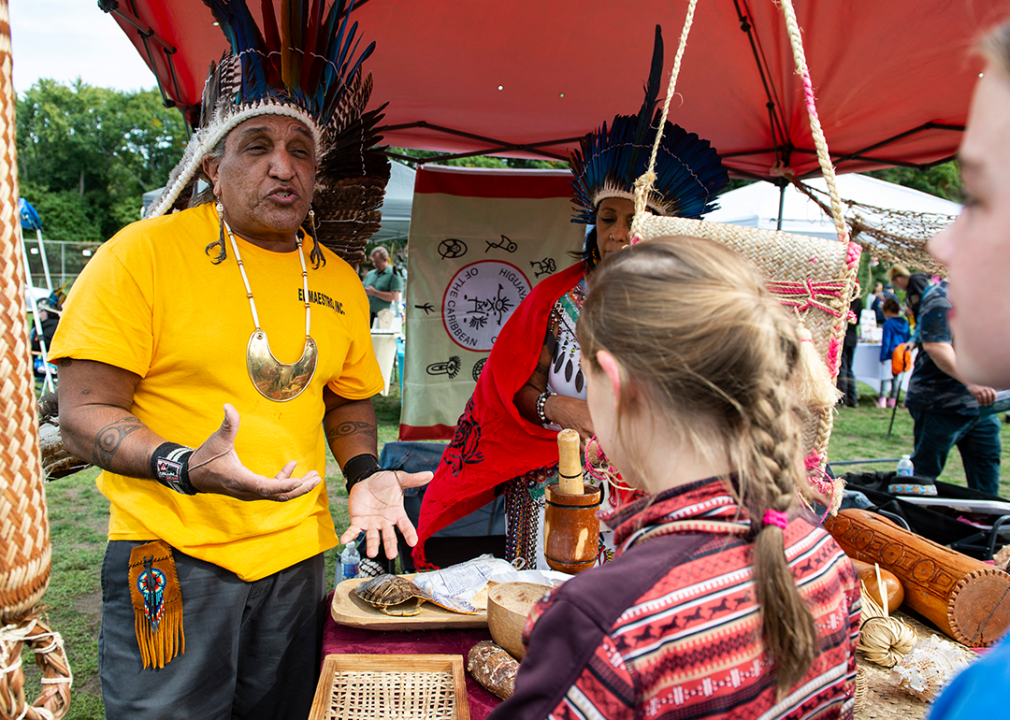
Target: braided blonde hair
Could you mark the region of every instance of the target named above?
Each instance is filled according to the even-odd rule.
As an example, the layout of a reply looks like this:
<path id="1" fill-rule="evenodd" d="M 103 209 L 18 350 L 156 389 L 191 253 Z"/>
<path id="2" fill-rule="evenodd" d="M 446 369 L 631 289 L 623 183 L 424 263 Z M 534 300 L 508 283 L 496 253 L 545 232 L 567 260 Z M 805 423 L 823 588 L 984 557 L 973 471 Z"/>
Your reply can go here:
<path id="1" fill-rule="evenodd" d="M 596 352 L 605 349 L 617 359 L 622 377 L 616 432 L 622 434 L 621 418 L 633 402 L 647 405 L 647 411 L 664 418 L 680 440 L 710 457 L 728 457 L 737 475 L 741 504 L 759 529 L 755 541 L 753 566 L 766 646 L 776 663 L 778 691 L 781 696 L 805 675 L 815 656 L 819 637 L 811 612 L 797 589 L 785 557 L 783 530 L 773 525 L 761 525 L 766 510 L 789 512 L 795 509 L 797 488 L 804 478 L 802 459 L 802 415 L 791 380 L 801 353 L 794 320 L 766 289 L 758 273 L 742 256 L 716 243 L 698 238 L 676 237 L 642 243 L 608 257 L 589 279 L 589 291 L 580 315 L 578 333 L 584 359 L 598 372 Z"/>

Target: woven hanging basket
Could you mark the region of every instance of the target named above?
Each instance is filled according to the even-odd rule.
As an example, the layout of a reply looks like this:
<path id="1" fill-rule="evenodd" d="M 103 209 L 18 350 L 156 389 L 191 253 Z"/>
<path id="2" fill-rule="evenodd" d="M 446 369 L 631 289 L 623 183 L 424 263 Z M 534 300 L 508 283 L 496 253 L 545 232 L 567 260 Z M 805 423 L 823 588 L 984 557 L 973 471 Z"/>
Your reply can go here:
<path id="1" fill-rule="evenodd" d="M 14 108 L 10 30 L 7 0 L 0 0 L 0 337 L 0 428 L 0 616 L 0 718 L 61 718 L 69 707 L 70 674 L 60 637 L 50 632 L 34 613 L 49 581 L 51 553 L 39 445 L 20 246 Z M 25 643 L 34 650 L 44 674 L 43 693 L 33 706 L 25 707 L 20 651 Z"/>
<path id="2" fill-rule="evenodd" d="M 840 241 L 835 241 L 698 220 L 652 215 L 646 205 L 654 175 L 655 161 L 697 1 L 691 0 L 674 65 L 649 169 L 636 183 L 636 210 L 631 232 L 644 241 L 659 237 L 685 235 L 705 238 L 722 243 L 751 260 L 764 276 L 768 289 L 788 307 L 811 333 L 818 356 L 825 362 L 832 380 L 838 373 L 841 347 L 849 317 L 849 303 L 858 291 L 856 278 L 861 247 L 850 242 L 835 184 L 834 172 L 817 116 L 809 73 L 806 66 L 799 29 L 790 0 L 780 0 L 798 74 L 802 76 L 813 137 L 832 201 L 832 213 Z M 826 477 L 827 449 L 833 424 L 833 407 L 812 408 L 811 419 L 805 431 L 806 469 L 812 489 L 827 502 L 830 511 L 834 512 L 841 500 L 841 481 L 832 482 Z"/>

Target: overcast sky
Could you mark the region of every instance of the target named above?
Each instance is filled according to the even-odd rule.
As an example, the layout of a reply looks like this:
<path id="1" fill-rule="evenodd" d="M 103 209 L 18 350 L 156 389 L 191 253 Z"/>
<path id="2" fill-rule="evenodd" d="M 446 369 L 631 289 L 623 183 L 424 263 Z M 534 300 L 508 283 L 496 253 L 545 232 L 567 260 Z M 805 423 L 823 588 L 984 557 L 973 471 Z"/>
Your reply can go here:
<path id="1" fill-rule="evenodd" d="M 73 82 L 78 77 L 90 85 L 130 91 L 157 87 L 155 78 L 113 18 L 99 10 L 97 0 L 9 0 L 13 55 L 13 78 L 15 89 L 20 95 L 41 78 L 50 78 L 65 83 Z"/>

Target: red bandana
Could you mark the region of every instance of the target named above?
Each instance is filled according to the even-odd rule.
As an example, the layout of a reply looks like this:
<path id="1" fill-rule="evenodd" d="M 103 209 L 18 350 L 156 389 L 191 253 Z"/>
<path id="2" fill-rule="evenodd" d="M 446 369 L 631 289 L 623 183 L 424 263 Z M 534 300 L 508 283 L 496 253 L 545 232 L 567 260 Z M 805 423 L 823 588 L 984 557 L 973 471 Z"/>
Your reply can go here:
<path id="1" fill-rule="evenodd" d="M 473 394 L 457 424 L 453 438 L 445 452 L 426 491 L 418 524 L 418 543 L 412 554 L 418 569 L 432 569 L 425 556 L 425 542 L 434 533 L 492 501 L 495 487 L 509 479 L 558 461 L 557 433 L 523 419 L 514 403 L 514 395 L 531 377 L 542 349 L 549 314 L 557 300 L 585 276 L 584 264 L 580 262 L 540 282 L 519 306 L 499 334 Z"/>

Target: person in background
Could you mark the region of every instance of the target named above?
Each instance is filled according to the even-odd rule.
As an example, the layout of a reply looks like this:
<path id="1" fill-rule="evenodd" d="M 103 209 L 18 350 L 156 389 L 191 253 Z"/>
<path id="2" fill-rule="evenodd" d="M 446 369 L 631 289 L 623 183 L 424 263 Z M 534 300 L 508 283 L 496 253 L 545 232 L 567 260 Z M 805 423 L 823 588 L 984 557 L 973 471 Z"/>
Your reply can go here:
<path id="1" fill-rule="evenodd" d="M 909 324 L 901 312 L 901 307 L 895 298 L 886 298 L 882 303 L 882 310 L 886 318 L 883 327 L 880 356 L 882 366 L 881 373 L 881 388 L 877 406 L 882 408 L 896 406 L 898 392 L 900 388 L 899 378 L 892 374 L 892 357 L 895 349 L 900 345 L 909 341 L 910 335 Z M 887 377 L 892 376 L 893 380 Z"/>
<path id="2" fill-rule="evenodd" d="M 987 67 L 976 86 L 959 155 L 965 200 L 963 212 L 951 226 L 931 240 L 928 250 L 948 268 L 951 298 L 957 310 L 949 320 L 958 339 L 958 370 L 967 381 L 1010 389 L 1010 295 L 1006 291 L 1006 272 L 1010 264 L 1010 21 L 987 34 L 979 46 Z M 953 679 L 933 705 L 929 720 L 972 720 L 1007 717 L 1007 689 L 1010 685 L 1010 639 L 1005 637 L 987 655 Z"/>
<path id="3" fill-rule="evenodd" d="M 378 312 L 385 309 L 391 309 L 395 311 L 395 303 L 399 302 L 404 285 L 403 279 L 397 272 L 389 260 L 389 254 L 387 249 L 380 245 L 371 252 L 370 259 L 375 267 L 365 275 L 363 282 L 369 303 L 370 313 L 370 326 L 373 324 Z"/>
<path id="4" fill-rule="evenodd" d="M 916 474 L 937 479 L 943 471 L 949 451 L 956 445 L 960 453 L 968 486 L 991 495 L 998 495 L 1001 454 L 1000 421 L 996 415 L 980 411 L 995 401 L 996 392 L 992 387 L 973 383 L 962 375 L 948 317 L 953 308 L 945 281 L 930 289 L 921 307 L 917 337 L 918 352 L 907 392 L 905 403 L 914 421 L 914 451 L 911 458 Z"/>
<path id="5" fill-rule="evenodd" d="M 863 308 L 862 297 L 856 297 L 851 301 L 850 312 L 855 318 L 855 322 L 847 323 L 840 361 L 839 372 L 837 380 L 837 388 L 843 395 L 839 401 L 839 405 L 854 408 L 859 407 L 859 397 L 857 383 L 853 368 L 854 357 L 859 337 L 859 328 L 858 324 Z"/>
<path id="6" fill-rule="evenodd" d="M 867 302 L 875 313 L 875 317 L 878 327 L 882 327 L 886 319 L 882 309 L 882 305 L 884 298 L 884 284 L 878 281 L 874 286 L 874 290 L 867 298 Z"/>
<path id="7" fill-rule="evenodd" d="M 616 559 L 583 572 L 546 594 L 531 612 L 523 633 L 528 650 L 517 673 L 514 694 L 493 712 L 489 720 L 715 718 L 774 717 L 783 720 L 852 718 L 860 612 L 859 581 L 847 556 L 797 498 L 796 486 L 804 481 L 801 420 L 797 388 L 801 348 L 794 319 L 766 289 L 756 269 L 736 252 L 707 239 L 676 237 L 640 243 L 605 260 L 591 278 L 578 327 L 590 412 L 601 446 L 627 483 L 648 495 L 601 518 L 615 528 Z"/>
<path id="8" fill-rule="evenodd" d="M 45 377 L 45 371 L 42 356 L 44 343 L 46 354 L 52 346 L 52 341 L 60 319 L 60 311 L 53 306 L 50 298 L 37 301 L 37 313 L 42 333 L 41 337 L 33 323 L 30 333 L 31 350 L 35 358 L 33 365 L 33 370 L 36 377 Z"/>
<path id="9" fill-rule="evenodd" d="M 918 325 L 919 319 L 921 302 L 930 284 L 930 277 L 922 273 L 911 273 L 905 266 L 898 264 L 891 267 L 888 273 L 889 280 L 896 288 L 905 292 L 905 302 L 912 315 L 912 322 Z"/>

